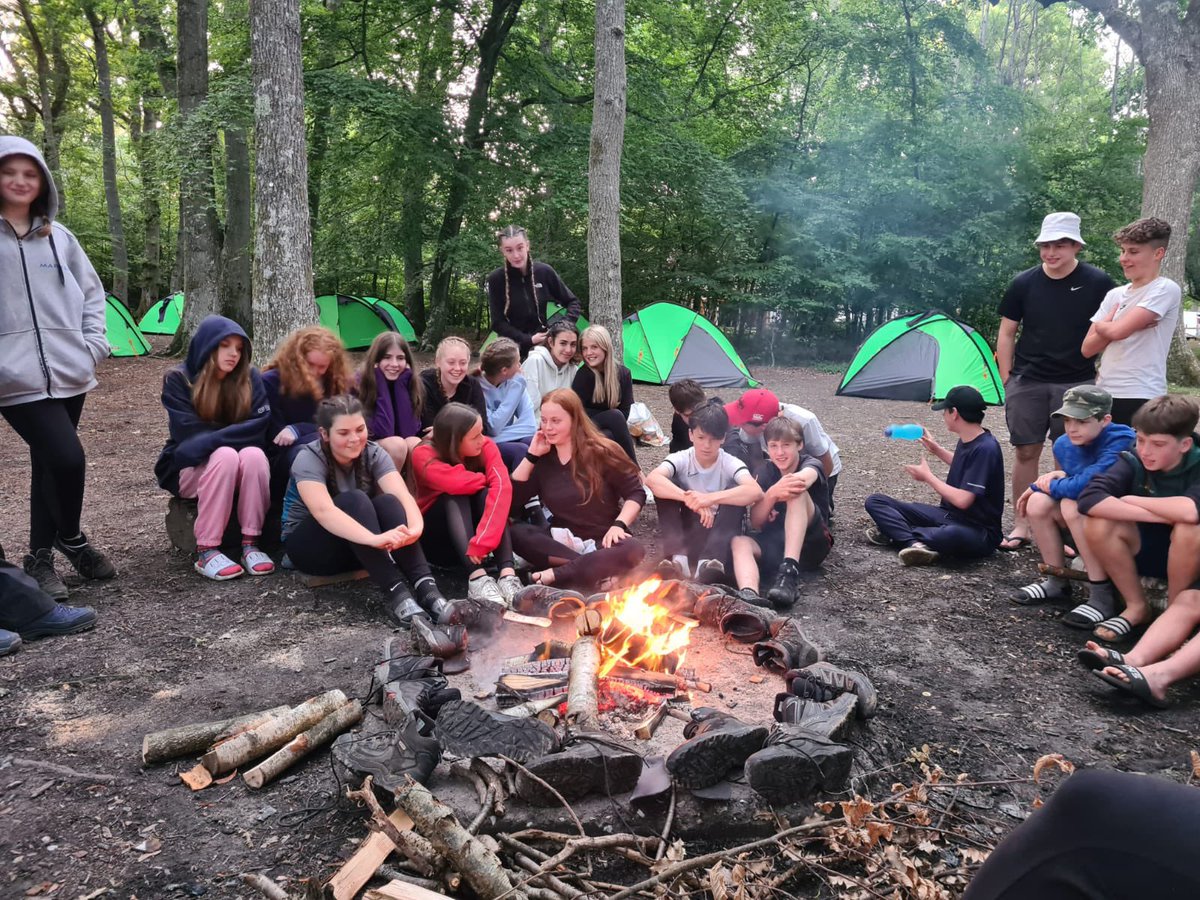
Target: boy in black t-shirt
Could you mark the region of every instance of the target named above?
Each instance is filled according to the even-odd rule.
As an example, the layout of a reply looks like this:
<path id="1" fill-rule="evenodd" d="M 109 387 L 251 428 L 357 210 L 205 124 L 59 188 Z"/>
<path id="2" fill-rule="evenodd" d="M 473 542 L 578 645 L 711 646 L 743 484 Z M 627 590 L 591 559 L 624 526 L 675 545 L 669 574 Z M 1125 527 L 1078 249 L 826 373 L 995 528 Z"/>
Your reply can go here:
<path id="1" fill-rule="evenodd" d="M 670 385 L 668 389 L 668 395 L 673 411 L 669 452 L 674 453 L 688 449 L 693 446 L 690 434 L 690 418 L 692 413 L 707 401 L 703 387 L 697 382 L 691 379 L 683 379 Z"/>
<path id="2" fill-rule="evenodd" d="M 750 525 L 759 532 L 754 536 L 736 536 L 731 543 L 735 578 L 743 599 L 760 606 L 767 605 L 759 593 L 760 577 L 777 572 L 776 581 L 766 595 L 770 605 L 778 609 L 790 607 L 796 599 L 801 564 L 811 569 L 820 565 L 830 551 L 833 541 L 826 523 L 828 515 L 828 486 L 822 462 L 804 453 L 803 432 L 798 424 L 784 417 L 777 417 L 768 424 L 764 432 L 769 461 L 761 467 L 755 479 L 765 494 L 750 510 Z"/>
<path id="3" fill-rule="evenodd" d="M 925 449 L 951 466 L 945 481 L 932 472 L 924 456 L 919 464 L 904 465 L 905 470 L 915 481 L 927 483 L 941 498 L 940 506 L 904 502 L 883 494 L 874 494 L 867 498 L 865 508 L 877 526 L 867 531 L 868 541 L 879 546 L 900 546 L 899 557 L 905 566 L 930 565 L 942 554 L 973 559 L 991 554 L 1001 541 L 1001 518 L 1005 492 L 1003 458 L 1000 446 L 992 434 L 981 425 L 986 405 L 978 390 L 969 386 L 957 386 L 931 408 L 942 411 L 945 428 L 960 438 L 953 453 L 942 447 L 926 431 L 920 441 Z"/>

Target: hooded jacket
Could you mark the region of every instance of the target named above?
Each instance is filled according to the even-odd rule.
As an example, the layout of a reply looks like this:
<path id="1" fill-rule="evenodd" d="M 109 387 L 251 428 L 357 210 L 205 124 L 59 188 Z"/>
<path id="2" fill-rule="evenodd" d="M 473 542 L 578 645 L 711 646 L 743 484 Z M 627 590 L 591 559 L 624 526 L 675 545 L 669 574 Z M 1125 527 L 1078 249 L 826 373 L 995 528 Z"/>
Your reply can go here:
<path id="1" fill-rule="evenodd" d="M 1193 445 L 1175 468 L 1169 471 L 1147 471 L 1136 453 L 1128 450 L 1120 453 L 1120 458 L 1109 468 L 1091 480 L 1078 497 L 1078 510 L 1085 515 L 1100 502 L 1109 497 L 1135 496 L 1164 498 L 1185 496 L 1195 502 L 1200 516 L 1200 435 L 1192 434 Z"/>
<path id="2" fill-rule="evenodd" d="M 0 407 L 53 398 L 72 398 L 96 387 L 95 365 L 110 353 L 106 332 L 106 291 L 74 234 L 54 220 L 59 205 L 55 183 L 37 147 L 27 140 L 13 136 L 0 136 L 0 160 L 13 154 L 31 157 L 42 171 L 45 213 L 35 217 L 27 234 L 18 234 L 12 224 L 0 217 Z M 39 229 L 48 224 L 51 229 L 47 237 L 40 236 Z"/>
<path id="3" fill-rule="evenodd" d="M 232 335 L 240 336 L 245 343 L 244 354 L 251 355 L 251 344 L 243 329 L 230 319 L 212 314 L 201 322 L 190 342 L 185 362 L 169 370 L 164 377 L 162 402 L 168 413 L 169 438 L 155 466 L 155 474 L 160 486 L 173 493 L 178 493 L 180 470 L 204 463 L 215 449 L 224 446 L 240 449 L 253 446 L 264 446 L 271 410 L 260 374 L 256 368 L 250 367 L 251 397 L 250 412 L 245 420 L 225 425 L 201 419 L 192 404 L 192 385 L 207 360 L 225 338 Z"/>
<path id="4" fill-rule="evenodd" d="M 532 265 L 532 283 L 527 271 L 515 269 L 506 264 L 490 273 L 485 283 L 493 330 L 499 335 L 510 338 L 518 344 L 522 358 L 526 357 L 533 346 L 532 335 L 548 329 L 547 300 L 552 299 L 562 307 L 568 320 L 574 325 L 581 313 L 581 303 L 550 265 L 534 261 Z M 506 279 L 508 289 L 506 297 Z"/>
<path id="5" fill-rule="evenodd" d="M 485 557 L 499 546 L 507 526 L 513 491 L 508 470 L 496 445 L 491 439 L 485 437 L 481 453 L 483 471 L 472 471 L 462 464 L 452 464 L 442 461 L 431 444 L 426 442 L 417 446 L 412 453 L 412 468 L 417 484 L 417 503 L 423 514 L 428 512 L 441 495 L 472 496 L 483 490 L 487 491 L 483 509 L 474 534 L 468 541 L 467 552 L 468 556 Z"/>
<path id="6" fill-rule="evenodd" d="M 1053 452 L 1067 477 L 1053 480 L 1050 484 L 1048 494 L 1055 499 L 1077 499 L 1090 481 L 1116 463 L 1123 451 L 1130 450 L 1134 445 L 1136 434 L 1129 426 L 1111 423 L 1102 429 L 1095 439 L 1086 445 L 1075 446 L 1065 434 L 1056 439 L 1053 445 Z M 1034 491 L 1040 490 L 1034 485 L 1030 485 Z"/>
<path id="7" fill-rule="evenodd" d="M 389 381 L 376 366 L 366 377 L 374 377 L 376 385 L 376 397 L 374 410 L 368 422 L 368 430 L 370 438 L 377 441 L 389 437 L 410 437 L 419 435 L 422 429 L 420 419 L 413 410 L 410 387 L 413 378 L 418 377 L 411 368 L 405 369 L 395 381 Z"/>
<path id="8" fill-rule="evenodd" d="M 532 349 L 522 366 L 528 394 L 535 411 L 540 410 L 542 398 L 550 391 L 561 388 L 571 389 L 577 367 L 573 362 L 561 367 L 557 365 L 548 349 L 543 345 L 538 345 Z"/>
<path id="9" fill-rule="evenodd" d="M 480 377 L 487 411 L 487 431 L 497 443 L 524 441 L 529 441 L 537 430 L 538 420 L 528 396 L 524 375 L 518 374 L 494 387 L 485 377 Z"/>

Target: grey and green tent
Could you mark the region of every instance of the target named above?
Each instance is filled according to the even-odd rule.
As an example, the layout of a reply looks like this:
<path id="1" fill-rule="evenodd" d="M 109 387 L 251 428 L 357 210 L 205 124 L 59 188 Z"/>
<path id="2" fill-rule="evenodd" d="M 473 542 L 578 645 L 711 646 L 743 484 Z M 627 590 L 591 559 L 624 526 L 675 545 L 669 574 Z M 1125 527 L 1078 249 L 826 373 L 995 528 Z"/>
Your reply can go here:
<path id="1" fill-rule="evenodd" d="M 316 298 L 319 314 L 319 324 L 329 329 L 339 336 L 347 350 L 367 349 L 377 334 L 389 330 L 401 332 L 400 324 L 394 320 L 392 314 L 378 301 L 374 304 L 360 297 L 341 294 L 320 296 Z"/>
<path id="2" fill-rule="evenodd" d="M 844 396 L 926 402 L 943 399 L 951 388 L 957 385 L 975 386 L 988 404 L 999 405 L 1004 403 L 1004 391 L 991 348 L 979 333 L 964 323 L 942 312 L 931 310 L 894 319 L 876 328 L 861 345 L 847 369 L 836 393 Z"/>
<path id="3" fill-rule="evenodd" d="M 364 296 L 361 299 L 375 308 L 384 312 L 391 318 L 393 325 L 392 330 L 396 331 L 409 342 L 415 342 L 417 337 L 415 330 L 408 318 L 398 307 L 388 301 L 377 298 Z"/>
<path id="4" fill-rule="evenodd" d="M 162 298 L 153 305 L 142 318 L 138 326 L 143 334 L 174 335 L 178 329 L 183 314 L 184 296 L 183 292 L 177 292 L 169 296 Z"/>
<path id="5" fill-rule="evenodd" d="M 654 384 L 671 384 L 684 379 L 693 379 L 706 388 L 725 387 L 753 387 L 759 384 L 752 376 L 734 348 L 717 327 L 697 312 L 672 303 L 658 301 L 625 318 L 622 330 L 625 364 L 630 370 L 634 380 Z"/>
<path id="6" fill-rule="evenodd" d="M 140 356 L 149 353 L 151 348 L 122 301 L 109 292 L 106 296 L 106 333 L 112 357 Z"/>

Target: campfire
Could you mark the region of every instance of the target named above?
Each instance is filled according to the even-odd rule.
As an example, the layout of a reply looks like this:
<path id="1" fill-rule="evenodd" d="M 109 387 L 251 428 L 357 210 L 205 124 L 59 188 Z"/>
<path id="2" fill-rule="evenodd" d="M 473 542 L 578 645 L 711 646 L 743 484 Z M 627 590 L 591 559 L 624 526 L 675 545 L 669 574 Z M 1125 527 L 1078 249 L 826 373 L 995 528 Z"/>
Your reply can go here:
<path id="1" fill-rule="evenodd" d="M 691 631 L 699 622 L 679 617 L 658 602 L 662 589 L 662 580 L 654 577 L 620 593 L 606 603 L 608 609 L 604 611 L 599 639 L 603 660 L 599 674 L 602 679 L 619 667 L 630 667 L 671 674 L 675 673 L 683 663 Z"/>

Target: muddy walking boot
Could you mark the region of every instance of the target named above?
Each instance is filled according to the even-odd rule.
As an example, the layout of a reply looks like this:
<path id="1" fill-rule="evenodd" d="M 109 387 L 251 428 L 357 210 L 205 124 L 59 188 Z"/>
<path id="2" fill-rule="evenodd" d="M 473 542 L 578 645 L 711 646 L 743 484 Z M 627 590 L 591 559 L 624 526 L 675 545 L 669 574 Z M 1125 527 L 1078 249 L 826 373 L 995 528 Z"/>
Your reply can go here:
<path id="1" fill-rule="evenodd" d="M 368 735 L 344 733 L 335 740 L 331 748 L 331 753 L 345 780 L 356 787 L 368 775 L 372 776 L 375 789 L 383 799 L 392 800 L 394 791 L 405 784 L 406 775 L 420 783 L 425 784 L 441 759 L 441 747 L 432 735 L 434 721 L 420 712 L 411 715 L 398 730 L 390 730 Z"/>
<path id="2" fill-rule="evenodd" d="M 817 662 L 823 658 L 823 651 L 806 636 L 794 618 L 775 619 L 770 626 L 770 638 L 757 640 L 753 648 L 753 655 L 756 665 L 782 674 L 792 669 L 799 669 Z"/>
<path id="3" fill-rule="evenodd" d="M 519 718 L 490 711 L 474 702 L 460 700 L 444 704 L 437 719 L 436 735 L 444 751 L 465 758 L 488 756 L 507 756 L 523 764 L 547 754 L 558 746 L 558 739 L 552 728 L 536 718 Z"/>
<path id="4" fill-rule="evenodd" d="M 768 636 L 771 624 L 776 618 L 771 611 L 751 604 L 739 596 L 717 589 L 703 594 L 696 601 L 694 614 L 703 625 L 717 626 L 722 634 L 743 643 L 753 643 L 764 639 Z"/>
<path id="5" fill-rule="evenodd" d="M 435 625 L 424 615 L 413 618 L 411 625 L 412 644 L 418 654 L 430 656 L 443 661 L 443 671 L 448 674 L 458 674 L 469 668 L 469 657 L 467 653 L 468 639 L 468 631 L 465 625 Z"/>
<path id="6" fill-rule="evenodd" d="M 819 792 L 835 792 L 843 789 L 849 776 L 853 760 L 851 748 L 819 733 L 794 725 L 775 725 L 767 737 L 765 747 L 749 757 L 745 764 L 746 780 L 753 790 L 774 804 L 787 804 L 811 799 Z"/>
<path id="7" fill-rule="evenodd" d="M 878 706 L 878 692 L 865 674 L 842 669 L 830 662 L 818 662 L 800 669 L 788 671 L 785 675 L 788 691 L 796 696 L 827 702 L 845 693 L 856 695 L 856 710 L 859 718 L 866 719 L 874 716 Z"/>
<path id="8" fill-rule="evenodd" d="M 586 602 L 585 597 L 579 592 L 561 589 L 551 586 L 534 583 L 520 588 L 512 596 L 511 608 L 520 615 L 551 618 L 571 618 L 584 609 Z"/>
<path id="9" fill-rule="evenodd" d="M 774 585 L 767 591 L 767 597 L 772 607 L 778 610 L 788 609 L 794 605 L 798 595 L 800 580 L 800 570 L 797 562 L 786 557 L 780 565 Z"/>
<path id="10" fill-rule="evenodd" d="M 402 629 L 410 629 L 413 618 L 426 614 L 417 602 L 405 581 L 400 580 L 388 590 L 384 605 L 386 614 L 392 623 Z"/>
<path id="11" fill-rule="evenodd" d="M 684 726 L 685 741 L 668 755 L 665 765 L 675 781 L 682 787 L 693 789 L 708 787 L 720 782 L 730 770 L 740 769 L 749 756 L 763 747 L 768 731 L 765 726 L 752 726 L 713 708 L 701 707 L 692 712 L 692 721 Z"/>
<path id="12" fill-rule="evenodd" d="M 840 740 L 850 731 L 856 716 L 857 698 L 854 694 L 843 694 L 830 701 L 825 702 L 801 697 L 785 692 L 776 695 L 774 707 L 774 719 L 781 724 L 794 725 L 834 740 Z"/>
<path id="13" fill-rule="evenodd" d="M 416 601 L 419 605 L 430 617 L 435 624 L 448 624 L 453 610 L 451 603 L 446 599 L 441 590 L 432 576 L 424 576 L 413 586 L 413 593 Z"/>
<path id="14" fill-rule="evenodd" d="M 581 733 L 573 736 L 561 751 L 548 754 L 527 764 L 527 769 L 553 787 L 569 802 L 593 794 L 611 797 L 634 790 L 642 771 L 642 757 L 638 752 L 603 734 Z M 528 802 L 540 806 L 557 806 L 561 801 L 543 785 L 531 778 L 523 771 L 518 771 L 516 779 L 516 794 Z"/>
<path id="15" fill-rule="evenodd" d="M 384 721 L 398 728 L 413 712 L 421 712 L 435 719 L 442 704 L 461 699 L 460 690 L 449 687 L 443 671 L 443 661 L 431 656 L 411 656 L 404 650 L 405 638 L 391 636 L 384 644 L 384 659 L 374 670 L 374 682 L 381 686 L 381 704 Z"/>

